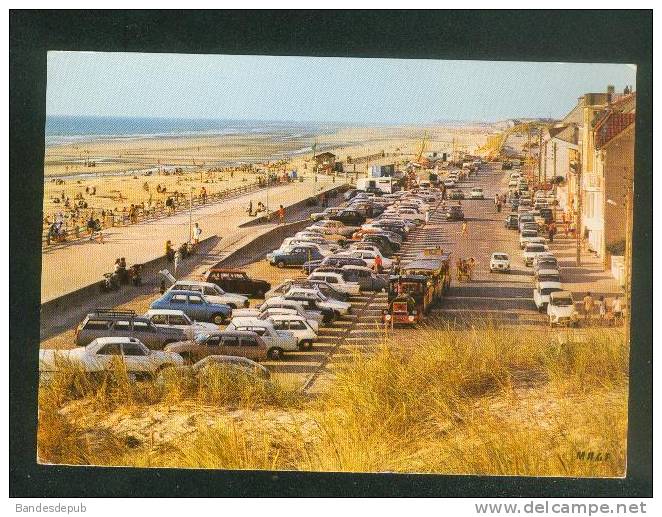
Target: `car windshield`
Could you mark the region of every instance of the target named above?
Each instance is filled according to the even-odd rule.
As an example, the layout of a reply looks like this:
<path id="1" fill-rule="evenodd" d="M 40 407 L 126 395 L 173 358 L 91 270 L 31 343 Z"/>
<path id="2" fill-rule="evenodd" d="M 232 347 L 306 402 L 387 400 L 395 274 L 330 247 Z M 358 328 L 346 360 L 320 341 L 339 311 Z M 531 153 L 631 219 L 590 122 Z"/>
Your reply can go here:
<path id="1" fill-rule="evenodd" d="M 541 295 L 549 295 L 554 292 L 557 292 L 561 290 L 560 288 L 555 288 L 549 287 L 551 288 L 545 288 L 541 289 Z"/>
<path id="2" fill-rule="evenodd" d="M 495 254 L 494 257 L 495 260 L 508 260 L 508 256 L 504 254 Z"/>
<path id="3" fill-rule="evenodd" d="M 548 275 L 540 275 L 537 279 L 541 282 L 546 282 L 559 281 L 560 278 L 559 275 L 554 275 L 550 274 Z"/>
<path id="4" fill-rule="evenodd" d="M 560 297 L 551 300 L 552 305 L 559 306 L 569 306 L 573 305 L 573 301 L 572 298 L 568 297 Z"/>
<path id="5" fill-rule="evenodd" d="M 538 236 L 536 231 L 532 230 L 526 230 L 522 232 L 522 236 L 525 237 L 536 237 Z"/>
<path id="6" fill-rule="evenodd" d="M 526 251 L 529 252 L 540 252 L 544 251 L 544 246 L 542 245 L 530 245 L 526 247 Z"/>
<path id="7" fill-rule="evenodd" d="M 195 338 L 195 342 L 199 344 L 202 343 L 204 343 L 210 336 L 210 334 L 206 333 L 202 333 L 204 334 L 198 334 Z"/>

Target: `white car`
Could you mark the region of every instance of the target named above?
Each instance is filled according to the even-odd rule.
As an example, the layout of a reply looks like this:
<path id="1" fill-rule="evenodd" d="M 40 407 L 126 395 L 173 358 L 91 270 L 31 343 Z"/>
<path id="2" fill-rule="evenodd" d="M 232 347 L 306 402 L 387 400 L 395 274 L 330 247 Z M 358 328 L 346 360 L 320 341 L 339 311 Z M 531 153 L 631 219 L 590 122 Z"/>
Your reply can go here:
<path id="1" fill-rule="evenodd" d="M 457 181 L 451 178 L 446 178 L 443 182 L 444 186 L 450 188 L 455 187 Z"/>
<path id="2" fill-rule="evenodd" d="M 188 339 L 194 339 L 197 334 L 216 332 L 220 330 L 219 326 L 215 324 L 207 322 L 198 322 L 193 320 L 181 310 L 171 309 L 149 309 L 143 316 L 151 321 L 156 327 L 173 327 L 183 329 Z"/>
<path id="3" fill-rule="evenodd" d="M 316 333 L 319 331 L 319 321 L 312 319 L 308 319 L 304 316 L 301 316 L 295 309 L 280 307 L 271 307 L 264 310 L 257 317 L 262 320 L 270 320 L 277 316 L 295 317 L 304 320 L 311 329 Z M 282 330 L 288 330 L 287 328 Z"/>
<path id="4" fill-rule="evenodd" d="M 521 173 L 517 171 L 515 171 L 510 174 L 510 178 L 513 180 L 519 180 L 521 177 Z"/>
<path id="5" fill-rule="evenodd" d="M 536 256 L 547 251 L 547 245 L 539 244 L 535 244 L 527 244 L 523 252 L 523 261 L 526 267 L 531 267 Z"/>
<path id="6" fill-rule="evenodd" d="M 571 292 L 566 291 L 558 291 L 551 294 L 547 308 L 547 313 L 549 317 L 549 322 L 550 326 L 559 325 L 574 326 L 578 326 L 578 315 Z"/>
<path id="7" fill-rule="evenodd" d="M 510 262 L 510 258 L 508 254 L 501 252 L 496 252 L 491 255 L 490 264 L 490 271 L 495 272 L 510 272 L 511 266 Z"/>
<path id="8" fill-rule="evenodd" d="M 340 248 L 336 243 L 327 240 L 320 236 L 314 236 L 300 237 L 294 236 L 296 237 L 288 237 L 284 239 L 280 247 L 282 249 L 294 247 L 299 245 L 316 244 L 321 248 L 330 252 L 334 252 Z"/>
<path id="9" fill-rule="evenodd" d="M 338 253 L 338 255 L 349 256 L 362 259 L 367 263 L 368 267 L 374 268 L 375 264 L 375 260 L 377 256 L 381 257 L 382 262 L 382 266 L 384 270 L 390 270 L 393 264 L 392 260 L 385 257 L 378 251 L 364 250 L 351 250 L 344 252 Z"/>
<path id="10" fill-rule="evenodd" d="M 149 350 L 139 339 L 127 337 L 101 337 L 95 339 L 85 347 L 79 347 L 69 350 L 39 350 L 39 369 L 41 373 L 55 372 L 69 365 L 79 366 L 86 372 L 90 373 L 111 370 L 119 359 L 129 374 L 146 374 L 152 376 L 158 374 L 164 367 L 181 366 L 185 363 L 179 354 L 169 352 Z"/>
<path id="11" fill-rule="evenodd" d="M 360 295 L 360 287 L 358 283 L 351 282 L 347 282 L 340 273 L 330 272 L 315 271 L 308 276 L 308 280 L 317 280 L 324 281 L 331 285 L 335 289 L 346 293 L 350 295 Z"/>
<path id="12" fill-rule="evenodd" d="M 479 187 L 475 187 L 473 188 L 472 188 L 469 194 L 469 198 L 472 199 L 484 199 L 484 196 L 483 189 Z"/>
<path id="13" fill-rule="evenodd" d="M 534 278 L 536 283 L 543 282 L 561 282 L 560 273 L 557 269 L 541 269 L 534 272 Z"/>
<path id="14" fill-rule="evenodd" d="M 532 243 L 541 244 L 545 244 L 545 238 L 539 236 L 537 230 L 525 229 L 520 233 L 519 242 L 520 248 L 523 249 L 525 248 L 527 244 Z"/>
<path id="15" fill-rule="evenodd" d="M 297 340 L 299 349 L 304 350 L 308 350 L 312 348 L 313 342 L 317 340 L 317 333 L 306 319 L 298 315 L 278 314 L 273 315 L 268 318 L 272 323 L 273 327 L 277 330 L 282 330 L 291 332 Z"/>
<path id="16" fill-rule="evenodd" d="M 247 297 L 239 294 L 227 293 L 217 285 L 213 283 L 198 281 L 180 280 L 173 283 L 169 290 L 197 291 L 203 293 L 207 301 L 211 303 L 228 305 L 233 309 L 241 307 L 248 307 L 250 303 Z"/>
<path id="17" fill-rule="evenodd" d="M 344 315 L 348 314 L 351 308 L 351 303 L 341 301 L 326 297 L 324 294 L 314 289 L 308 289 L 296 287 L 293 287 L 282 297 L 286 299 L 302 299 L 314 301 L 316 305 L 324 309 L 328 309 L 332 310 L 339 315 Z"/>
<path id="18" fill-rule="evenodd" d="M 512 189 L 517 188 L 518 184 L 518 181 L 516 180 L 512 180 L 508 182 L 508 187 Z"/>
<path id="19" fill-rule="evenodd" d="M 553 281 L 541 281 L 533 290 L 533 300 L 539 312 L 541 312 L 546 309 L 547 305 L 548 304 L 552 293 L 562 291 L 561 283 Z"/>
<path id="20" fill-rule="evenodd" d="M 297 339 L 290 331 L 280 330 L 276 330 L 271 321 L 248 317 L 234 317 L 225 330 L 233 330 L 254 332 L 260 336 L 269 347 L 269 359 L 280 359 L 283 352 L 296 351 L 299 349 Z"/>
<path id="21" fill-rule="evenodd" d="M 323 321 L 323 317 L 321 311 L 306 310 L 301 303 L 291 300 L 287 300 L 280 296 L 276 296 L 265 300 L 258 308 L 241 309 L 233 312 L 233 317 L 250 317 L 259 318 L 262 314 L 271 309 L 293 310 L 297 314 L 309 320 L 315 321 L 318 325 Z"/>

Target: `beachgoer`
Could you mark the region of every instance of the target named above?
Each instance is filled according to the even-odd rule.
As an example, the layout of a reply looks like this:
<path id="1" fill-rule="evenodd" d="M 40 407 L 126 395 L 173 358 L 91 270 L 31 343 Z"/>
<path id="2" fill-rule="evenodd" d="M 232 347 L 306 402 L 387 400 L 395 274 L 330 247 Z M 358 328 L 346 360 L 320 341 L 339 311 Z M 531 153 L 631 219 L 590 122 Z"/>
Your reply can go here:
<path id="1" fill-rule="evenodd" d="M 179 249 L 175 252 L 174 257 L 174 275 L 176 278 L 178 266 L 182 259 L 182 254 L 180 250 Z"/>
<path id="2" fill-rule="evenodd" d="M 602 323 L 604 323 L 606 315 L 606 303 L 604 297 L 605 296 L 600 296 L 598 302 L 598 311 L 601 324 Z"/>
<path id="3" fill-rule="evenodd" d="M 279 224 L 284 224 L 285 210 L 282 204 L 279 208 L 278 210 Z"/>
<path id="4" fill-rule="evenodd" d="M 585 315 L 585 320 L 590 320 L 594 306 L 594 300 L 589 291 L 583 299 L 583 303 Z"/>
<path id="5" fill-rule="evenodd" d="M 193 244 L 198 245 L 199 243 L 202 230 L 199 226 L 199 223 L 196 222 L 194 227 L 193 230 Z"/>
<path id="6" fill-rule="evenodd" d="M 615 321 L 623 316 L 623 307 L 622 302 L 620 296 L 616 296 L 612 303 L 612 312 L 614 316 Z"/>
<path id="7" fill-rule="evenodd" d="M 465 238 L 468 234 L 468 226 L 466 221 L 463 221 L 462 224 L 461 230 L 462 236 L 465 236 Z"/>

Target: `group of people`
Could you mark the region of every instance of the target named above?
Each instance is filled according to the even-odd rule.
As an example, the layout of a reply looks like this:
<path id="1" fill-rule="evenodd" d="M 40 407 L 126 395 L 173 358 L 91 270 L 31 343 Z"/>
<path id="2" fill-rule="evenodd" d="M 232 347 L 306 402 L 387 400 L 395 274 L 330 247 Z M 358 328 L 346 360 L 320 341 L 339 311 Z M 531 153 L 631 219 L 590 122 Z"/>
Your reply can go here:
<path id="1" fill-rule="evenodd" d="M 474 271 L 477 264 L 477 262 L 473 256 L 467 259 L 458 258 L 456 262 L 456 272 L 457 280 L 461 282 L 464 278 L 468 281 L 472 280 Z"/>
<path id="2" fill-rule="evenodd" d="M 593 297 L 590 292 L 587 292 L 582 301 L 582 305 L 585 322 L 590 323 L 597 309 L 598 320 L 601 325 L 614 325 L 617 321 L 622 321 L 625 312 L 625 308 L 619 295 L 618 295 L 608 304 L 604 296 L 600 296 L 597 301 Z"/>
<path id="3" fill-rule="evenodd" d="M 176 277 L 179 265 L 183 259 L 195 253 L 199 244 L 202 233 L 202 229 L 200 228 L 199 223 L 196 223 L 192 229 L 192 240 L 189 242 L 184 242 L 176 249 L 174 248 L 171 240 L 167 240 L 165 244 L 165 256 L 168 262 L 173 263 L 173 273 Z"/>
<path id="4" fill-rule="evenodd" d="M 506 194 L 500 194 L 496 193 L 494 198 L 494 202 L 495 208 L 497 212 L 501 212 L 502 210 L 503 205 L 505 205 L 507 199 L 506 198 Z"/>

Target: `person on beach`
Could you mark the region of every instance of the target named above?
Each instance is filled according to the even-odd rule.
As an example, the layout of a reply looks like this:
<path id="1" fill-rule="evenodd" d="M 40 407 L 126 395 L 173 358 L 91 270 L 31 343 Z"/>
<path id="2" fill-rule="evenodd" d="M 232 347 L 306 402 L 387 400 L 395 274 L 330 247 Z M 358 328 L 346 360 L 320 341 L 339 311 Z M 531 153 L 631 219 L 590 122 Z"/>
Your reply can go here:
<path id="1" fill-rule="evenodd" d="M 279 224 L 284 224 L 285 210 L 283 206 L 283 205 L 280 205 L 278 210 Z"/>
<path id="2" fill-rule="evenodd" d="M 165 255 L 168 262 L 172 262 L 174 259 L 174 254 L 175 256 L 174 250 L 172 246 L 171 240 L 167 240 L 165 246 Z"/>
<path id="3" fill-rule="evenodd" d="M 206 204 L 207 200 L 207 195 L 206 188 L 203 186 L 201 189 L 201 193 L 202 203 L 205 204 Z"/>
<path id="4" fill-rule="evenodd" d="M 248 213 L 251 218 L 253 215 L 253 204 L 251 199 L 249 202 Z"/>
<path id="5" fill-rule="evenodd" d="M 611 310 L 613 314 L 614 320 L 615 321 L 623 317 L 623 309 L 622 302 L 620 296 L 617 295 L 613 301 L 612 304 L 612 308 Z"/>
<path id="6" fill-rule="evenodd" d="M 199 223 L 196 222 L 193 231 L 193 242 L 196 247 L 199 243 L 202 230 L 199 226 Z"/>
<path id="7" fill-rule="evenodd" d="M 182 254 L 180 250 L 179 249 L 175 252 L 174 257 L 174 274 L 175 278 L 177 275 L 177 271 L 180 261 L 181 263 L 182 258 Z"/>
<path id="8" fill-rule="evenodd" d="M 598 310 L 600 322 L 603 325 L 606 317 L 606 303 L 604 297 L 605 296 L 600 296 L 597 304 L 598 306 Z"/>
<path id="9" fill-rule="evenodd" d="M 468 234 L 468 226 L 466 222 L 467 221 L 463 221 L 461 229 L 461 233 L 463 237 L 466 237 Z"/>
<path id="10" fill-rule="evenodd" d="M 382 259 L 380 255 L 376 255 L 374 261 L 374 268 L 377 273 L 382 273 L 383 269 L 383 263 Z"/>
<path id="11" fill-rule="evenodd" d="M 590 321 L 594 307 L 594 300 L 589 291 L 583 299 L 583 301 L 585 316 L 585 320 Z"/>

